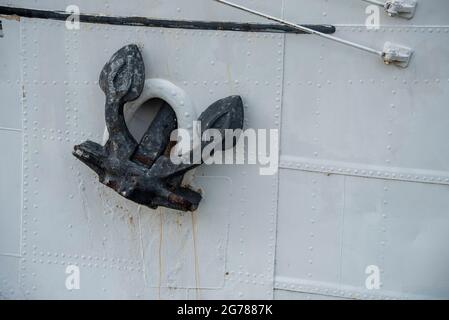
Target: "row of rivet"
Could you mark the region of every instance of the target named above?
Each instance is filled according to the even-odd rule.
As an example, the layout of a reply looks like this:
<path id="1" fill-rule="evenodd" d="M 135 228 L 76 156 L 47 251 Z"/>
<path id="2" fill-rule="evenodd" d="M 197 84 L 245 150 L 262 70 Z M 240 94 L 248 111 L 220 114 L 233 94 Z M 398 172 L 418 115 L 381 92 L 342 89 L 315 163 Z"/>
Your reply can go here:
<path id="1" fill-rule="evenodd" d="M 374 178 L 388 180 L 408 181 L 413 182 L 449 185 L 449 176 L 418 175 L 414 173 L 399 173 L 392 170 L 379 170 L 365 169 L 346 167 L 341 167 L 325 165 L 320 165 L 310 162 L 286 160 L 285 159 L 280 161 L 280 169 L 287 169 L 331 174 L 346 175 L 368 178 Z"/>
<path id="2" fill-rule="evenodd" d="M 385 271 L 386 260 L 385 262 L 386 249 L 388 242 L 389 219 L 388 204 L 389 187 L 390 181 L 385 179 L 383 182 L 383 191 L 381 199 L 381 215 L 382 219 L 379 220 L 379 234 L 380 244 L 378 252 L 379 258 L 379 270 L 382 275 L 381 279 L 385 279 Z M 384 106 L 388 113 L 388 120 L 385 124 L 388 126 L 387 130 L 384 134 L 387 141 L 387 148 L 388 155 L 385 161 L 388 164 L 392 163 L 390 159 L 394 157 L 394 142 L 393 138 L 395 126 L 393 125 L 398 115 L 395 110 L 398 103 L 401 104 L 401 99 L 397 97 L 395 89 L 391 95 L 391 103 Z M 379 285 L 381 289 L 385 286 L 382 280 Z"/>
<path id="3" fill-rule="evenodd" d="M 272 276 L 270 275 L 252 273 L 246 272 L 242 269 L 239 271 L 231 271 L 227 274 L 226 279 L 230 281 L 242 284 L 260 286 L 272 286 L 273 282 Z M 243 293 L 239 292 L 238 297 L 244 297 Z M 272 292 L 270 291 L 269 295 L 272 295 Z"/>
<path id="4" fill-rule="evenodd" d="M 383 33 L 387 32 L 396 33 L 406 32 L 407 33 L 411 32 L 418 33 L 418 32 L 423 33 L 449 33 L 449 27 L 443 26 L 406 26 L 408 27 L 400 26 L 381 26 L 377 29 L 378 28 L 368 28 L 365 26 L 342 26 L 337 26 L 338 31 L 348 32 L 360 32 Z"/>
<path id="5" fill-rule="evenodd" d="M 361 290 L 352 290 L 336 288 L 330 286 L 322 285 L 313 285 L 306 283 L 295 283 L 284 281 L 275 281 L 275 289 L 280 290 L 291 291 L 319 295 L 351 299 L 376 300 L 394 300 L 398 299 L 405 300 L 410 298 L 405 295 L 383 294 L 381 293 L 365 292 Z"/>
<path id="6" fill-rule="evenodd" d="M 325 85 L 345 84 L 352 85 L 364 85 L 368 84 L 373 85 L 384 85 L 387 87 L 392 86 L 387 81 L 391 80 L 395 82 L 399 82 L 403 85 L 418 85 L 422 84 L 427 85 L 438 85 L 446 83 L 449 83 L 449 78 L 445 79 L 436 78 L 434 79 L 399 79 L 396 75 L 390 79 L 364 79 L 354 80 L 350 79 L 346 80 L 340 79 L 317 81 L 308 80 L 295 82 L 289 81 L 285 82 L 287 86 L 314 86 L 321 88 Z M 228 80 L 201 81 L 197 80 L 193 81 L 182 81 L 179 83 L 186 87 L 189 86 L 208 86 L 213 87 L 233 85 L 237 86 L 241 84 L 259 86 L 269 86 L 271 85 L 270 81 L 262 81 L 246 78 L 248 79 L 241 80 L 237 79 L 232 82 Z M 33 85 L 40 85 L 44 86 L 49 85 L 81 86 L 91 86 L 89 85 L 98 86 L 98 80 L 93 81 L 87 80 L 82 81 L 76 80 L 71 81 L 43 80 L 34 80 L 30 81 L 25 79 L 23 83 Z M 8 79 L 0 82 L 9 85 L 20 85 L 21 81 Z M 318 73 L 323 73 L 319 71 Z"/>
<path id="7" fill-rule="evenodd" d="M 350 79 L 346 80 L 342 79 L 327 80 L 321 81 L 301 81 L 294 83 L 288 80 L 286 84 L 288 86 L 296 85 L 297 86 L 304 86 L 321 88 L 325 85 L 331 86 L 332 85 L 363 85 L 369 84 L 370 85 L 377 85 L 384 86 L 387 88 L 391 88 L 391 84 L 388 79 L 374 79 L 364 79 L 354 80 Z M 412 79 L 414 80 L 406 79 L 399 79 L 396 75 L 390 79 L 394 82 L 400 82 L 403 86 L 418 85 L 422 84 L 427 85 L 438 85 L 446 83 L 449 83 L 449 77 L 446 81 L 439 78 L 433 79 Z M 318 73 L 320 74 L 323 72 L 319 69 Z"/>
<path id="8" fill-rule="evenodd" d="M 267 272 L 270 276 L 270 280 L 274 281 L 275 252 L 277 236 L 276 232 L 277 230 L 278 193 L 279 183 L 278 184 L 279 178 L 277 174 L 272 177 L 271 203 L 271 207 L 269 211 L 269 237 L 268 258 L 268 266 Z M 281 127 L 282 113 L 283 94 L 284 72 L 284 64 L 285 44 L 286 40 L 285 36 L 282 36 L 282 40 L 277 45 L 278 48 L 277 53 L 278 56 L 277 61 L 277 67 L 276 69 L 277 73 L 276 80 L 277 78 L 275 103 L 274 118 L 274 127 L 280 131 Z M 267 293 L 267 299 L 273 299 L 273 291 L 271 288 Z M 273 285 L 271 281 L 270 286 Z"/>
<path id="9" fill-rule="evenodd" d="M 25 296 L 30 296 L 32 290 L 36 290 L 36 286 L 31 283 L 32 279 L 27 279 L 30 277 L 27 273 L 27 259 L 24 257 L 27 255 L 28 245 L 29 211 L 28 198 L 30 195 L 29 190 L 31 181 L 29 179 L 30 171 L 28 167 L 38 165 L 36 164 L 30 163 L 28 118 L 27 88 L 24 83 L 27 79 L 28 73 L 27 57 L 26 56 L 28 41 L 26 41 L 27 35 L 25 26 L 21 22 L 20 27 L 20 59 L 22 71 L 22 78 L 20 82 L 22 85 L 21 103 L 23 116 L 22 117 L 23 143 L 22 166 L 23 166 L 22 175 L 23 186 L 22 195 L 22 223 L 21 246 L 21 256 L 23 257 L 20 261 L 20 269 L 19 284 L 24 292 Z M 38 193 L 37 189 L 33 192 L 33 196 Z M 32 235 L 36 236 L 36 231 L 32 231 Z M 37 222 L 36 217 L 30 221 Z M 34 203 L 33 207 L 37 205 Z"/>
<path id="10" fill-rule="evenodd" d="M 306 210 L 309 214 L 308 220 L 310 224 L 308 229 L 309 233 L 307 239 L 308 239 L 307 248 L 307 252 L 304 256 L 303 259 L 307 260 L 305 264 L 307 267 L 307 278 L 312 279 L 315 268 L 314 263 L 314 259 L 316 254 L 314 248 L 316 239 L 315 234 L 316 222 L 318 218 L 320 211 L 320 202 L 317 198 L 317 194 L 319 194 L 321 187 L 318 183 L 317 179 L 313 178 L 310 192 L 311 204 L 310 210 Z M 314 151 L 313 153 L 315 157 L 318 157 L 319 143 L 319 135 L 321 131 L 320 126 L 320 113 L 321 101 L 319 97 L 315 101 L 315 109 L 313 121 L 314 121 L 314 130 L 316 130 L 315 135 L 313 139 Z"/>
<path id="11" fill-rule="evenodd" d="M 124 271 L 131 271 L 142 272 L 142 262 L 137 260 L 136 261 L 118 258 L 110 258 L 94 256 L 88 256 L 75 254 L 57 253 L 38 251 L 37 247 L 33 245 L 33 256 L 31 259 L 33 263 L 43 263 L 59 265 L 75 265 L 85 267 L 93 268 L 114 269 Z"/>

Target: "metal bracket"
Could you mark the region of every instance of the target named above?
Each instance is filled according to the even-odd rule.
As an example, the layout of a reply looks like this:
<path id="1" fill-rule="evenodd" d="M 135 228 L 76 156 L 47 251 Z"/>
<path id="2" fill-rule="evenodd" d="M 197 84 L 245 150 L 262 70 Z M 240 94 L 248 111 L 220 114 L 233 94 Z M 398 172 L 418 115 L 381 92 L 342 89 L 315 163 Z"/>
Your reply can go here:
<path id="1" fill-rule="evenodd" d="M 384 46 L 383 53 L 383 59 L 386 65 L 394 64 L 400 67 L 405 68 L 409 65 L 411 59 L 414 52 L 412 49 L 401 45 L 394 44 L 390 42 L 386 42 Z"/>
<path id="2" fill-rule="evenodd" d="M 417 5 L 417 0 L 390 0 L 385 3 L 384 7 L 387 14 L 392 17 L 396 16 L 407 19 L 411 19 L 414 17 Z"/>
<path id="3" fill-rule="evenodd" d="M 3 38 L 4 34 L 3 33 L 2 21 L 0 21 L 0 38 Z"/>
<path id="4" fill-rule="evenodd" d="M 387 14 L 392 17 L 399 17 L 407 19 L 411 19 L 414 17 L 417 5 L 417 0 L 389 0 L 385 2 L 378 0 L 361 0 L 384 8 Z"/>
<path id="5" fill-rule="evenodd" d="M 91 141 L 87 141 L 74 147 L 73 155 L 88 166 L 98 174 L 100 182 L 114 190 L 122 196 L 137 203 L 154 209 L 160 206 L 182 211 L 193 211 L 197 209 L 202 197 L 200 193 L 183 185 L 184 175 L 189 171 L 201 165 L 204 159 L 198 162 L 174 163 L 168 155 L 172 147 L 170 139 L 171 133 L 179 127 L 176 115 L 171 106 L 166 103 L 162 106 L 140 142 L 136 141 L 129 131 L 124 116 L 124 107 L 126 103 L 137 100 L 143 92 L 145 83 L 145 68 L 141 53 L 136 45 L 128 45 L 116 52 L 101 71 L 99 84 L 106 96 L 105 114 L 107 127 L 109 134 L 108 140 L 104 146 Z M 222 133 L 227 129 L 235 130 L 243 128 L 244 111 L 242 99 L 238 96 L 231 96 L 224 99 L 219 100 L 206 109 L 199 118 L 201 125 L 201 138 L 208 129 L 218 130 Z M 217 140 L 210 142 L 201 142 L 202 149 Z M 187 156 L 194 158 L 195 148 Z"/>

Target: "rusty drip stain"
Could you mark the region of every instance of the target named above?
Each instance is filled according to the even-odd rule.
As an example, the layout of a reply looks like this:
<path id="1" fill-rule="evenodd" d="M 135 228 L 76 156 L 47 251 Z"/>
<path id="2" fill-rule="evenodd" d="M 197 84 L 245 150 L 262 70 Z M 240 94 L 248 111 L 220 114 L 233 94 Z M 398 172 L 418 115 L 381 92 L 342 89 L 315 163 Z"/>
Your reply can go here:
<path id="1" fill-rule="evenodd" d="M 143 245 L 142 232 L 141 213 L 141 206 L 139 205 L 137 209 L 137 214 L 139 231 L 140 249 L 141 253 L 141 257 L 143 269 L 143 275 L 145 287 L 147 287 L 148 286 L 147 275 L 145 264 L 146 264 L 145 257 L 145 249 Z"/>
<path id="2" fill-rule="evenodd" d="M 129 216 L 128 221 L 130 226 L 133 227 L 134 227 L 134 217 L 133 216 Z"/>
<path id="3" fill-rule="evenodd" d="M 196 242 L 196 225 L 195 212 L 191 212 L 192 226 L 192 235 L 193 241 L 194 259 L 195 277 L 196 295 L 196 299 L 199 300 L 200 298 L 200 284 L 199 265 Z"/>
<path id="4" fill-rule="evenodd" d="M 18 15 L 12 14 L 14 15 L 0 15 L 0 18 L 2 18 L 6 20 L 14 20 L 20 22 L 21 18 L 19 15 Z"/>
<path id="5" fill-rule="evenodd" d="M 163 266 L 162 259 L 162 252 L 163 232 L 163 213 L 162 208 L 159 208 L 160 224 L 160 237 L 158 254 L 159 258 L 159 274 L 158 293 L 158 299 L 161 300 L 161 295 L 162 277 L 163 273 L 162 270 Z"/>

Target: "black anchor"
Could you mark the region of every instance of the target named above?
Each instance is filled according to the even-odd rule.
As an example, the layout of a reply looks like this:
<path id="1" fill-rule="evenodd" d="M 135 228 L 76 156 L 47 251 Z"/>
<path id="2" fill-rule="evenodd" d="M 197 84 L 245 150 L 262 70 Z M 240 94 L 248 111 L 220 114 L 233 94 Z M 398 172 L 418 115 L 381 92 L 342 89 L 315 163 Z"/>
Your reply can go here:
<path id="1" fill-rule="evenodd" d="M 100 182 L 116 191 L 122 196 L 137 203 L 154 209 L 160 206 L 182 211 L 193 211 L 197 209 L 202 197 L 199 193 L 182 185 L 185 173 L 201 164 L 176 164 L 171 161 L 169 154 L 171 148 L 170 135 L 177 127 L 176 114 L 168 104 L 164 103 L 139 143 L 133 138 L 127 127 L 124 116 L 124 105 L 128 102 L 136 100 L 142 93 L 145 82 L 145 68 L 141 53 L 136 45 L 127 45 L 114 54 L 110 60 L 104 67 L 100 75 L 100 86 L 106 96 L 105 112 L 106 123 L 109 134 L 109 138 L 104 147 L 89 140 L 74 147 L 73 155 L 88 166 L 98 174 Z M 199 118 L 202 126 L 202 133 L 209 129 L 218 129 L 224 138 L 224 129 L 242 129 L 244 116 L 242 100 L 240 96 L 231 96 L 213 103 Z M 200 147 L 205 147 L 209 142 L 202 142 Z M 193 150 L 189 157 L 193 158 Z"/>

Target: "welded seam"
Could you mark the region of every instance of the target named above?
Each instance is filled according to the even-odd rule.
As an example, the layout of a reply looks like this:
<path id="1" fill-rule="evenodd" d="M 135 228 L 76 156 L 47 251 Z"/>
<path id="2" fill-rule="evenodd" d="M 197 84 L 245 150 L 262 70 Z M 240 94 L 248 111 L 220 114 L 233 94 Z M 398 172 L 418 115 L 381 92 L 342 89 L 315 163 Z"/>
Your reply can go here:
<path id="1" fill-rule="evenodd" d="M 279 139 L 278 154 L 279 160 L 281 157 L 282 126 L 283 104 L 285 92 L 285 69 L 286 47 L 287 37 L 285 34 L 283 37 L 283 44 L 282 51 L 283 49 L 282 60 L 282 69 L 281 84 L 282 86 L 281 91 L 281 95 L 279 105 L 280 105 L 279 114 Z M 276 272 L 276 267 L 277 237 L 278 231 L 279 209 L 279 201 L 280 179 L 280 166 L 278 166 L 276 189 L 276 205 L 275 220 L 274 235 L 273 260 L 273 272 L 272 276 L 273 278 L 273 282 L 272 299 L 274 299 L 274 295 Z M 281 17 L 285 19 L 285 0 L 282 0 Z"/>

